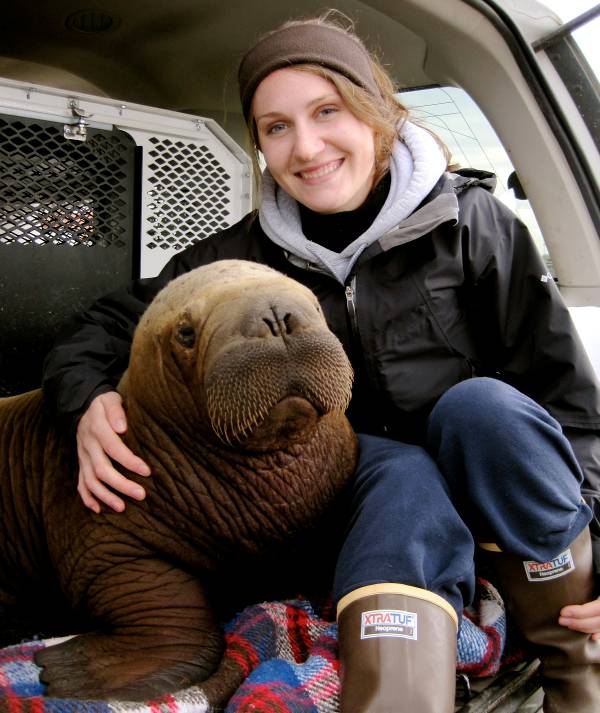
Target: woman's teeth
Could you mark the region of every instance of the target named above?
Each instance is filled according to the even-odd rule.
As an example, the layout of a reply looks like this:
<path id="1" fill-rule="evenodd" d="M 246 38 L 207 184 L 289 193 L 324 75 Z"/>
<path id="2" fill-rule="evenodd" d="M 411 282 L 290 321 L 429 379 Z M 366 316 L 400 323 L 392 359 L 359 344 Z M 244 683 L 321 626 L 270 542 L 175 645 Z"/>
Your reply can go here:
<path id="1" fill-rule="evenodd" d="M 315 170 L 309 171 L 301 171 L 300 174 L 303 179 L 307 179 L 318 178 L 329 174 L 337 170 L 341 164 L 341 161 L 336 161 L 321 167 Z"/>

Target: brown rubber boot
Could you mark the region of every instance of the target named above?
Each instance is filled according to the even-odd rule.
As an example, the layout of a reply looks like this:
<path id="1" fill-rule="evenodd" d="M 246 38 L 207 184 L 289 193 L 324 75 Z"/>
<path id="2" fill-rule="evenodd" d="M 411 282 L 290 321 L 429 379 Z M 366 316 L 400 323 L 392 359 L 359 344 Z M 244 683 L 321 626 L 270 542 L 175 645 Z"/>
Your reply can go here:
<path id="1" fill-rule="evenodd" d="M 362 587 L 341 598 L 338 606 L 338 637 L 342 684 L 340 713 L 453 713 L 455 697 L 457 615 L 449 603 L 439 596 L 423 589 L 399 584 L 384 583 Z"/>
<path id="2" fill-rule="evenodd" d="M 543 708 L 544 713 L 600 713 L 600 642 L 593 641 L 589 635 L 570 630 L 558 624 L 559 613 L 563 606 L 591 601 L 596 597 L 589 528 L 585 528 L 568 549 L 549 562 L 542 564 L 524 560 L 514 555 L 498 552 L 490 556 L 509 614 L 527 641 L 534 646 L 534 651 L 541 661 L 542 684 L 545 694 Z"/>

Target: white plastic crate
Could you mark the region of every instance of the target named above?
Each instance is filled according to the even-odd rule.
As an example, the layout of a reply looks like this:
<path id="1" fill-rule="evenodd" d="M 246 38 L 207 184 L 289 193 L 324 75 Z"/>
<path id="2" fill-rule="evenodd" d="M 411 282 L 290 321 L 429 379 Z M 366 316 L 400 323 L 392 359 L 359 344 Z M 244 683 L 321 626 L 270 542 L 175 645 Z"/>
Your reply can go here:
<path id="1" fill-rule="evenodd" d="M 90 130 L 105 132 L 121 131 L 130 136 L 141 151 L 141 170 L 136 169 L 135 210 L 140 212 L 133 222 L 139 232 L 134 238 L 139 250 L 139 272 L 142 277 L 155 276 L 173 254 L 190 244 L 238 221 L 251 207 L 251 161 L 242 149 L 211 119 L 88 95 L 28 84 L 0 78 L 0 116 L 20 117 L 62 124 L 62 134 L 68 142 L 86 141 Z M 71 241 L 82 250 L 87 240 L 71 238 L 84 226 L 88 231 L 86 238 L 94 231 L 93 209 L 75 196 L 71 205 L 54 207 L 53 221 L 54 233 L 50 232 L 40 213 L 38 196 L 33 196 L 24 208 L 22 203 L 16 212 L 17 222 L 11 217 L 0 230 L 0 242 L 35 240 L 41 243 L 45 239 Z M 98 166 L 89 168 L 91 180 L 98 174 Z M 61 230 L 67 235 L 66 240 L 57 234 Z M 28 138 L 33 133 L 27 125 Z M 57 182 L 62 179 L 55 170 Z M 53 169 L 45 163 L 47 172 Z"/>

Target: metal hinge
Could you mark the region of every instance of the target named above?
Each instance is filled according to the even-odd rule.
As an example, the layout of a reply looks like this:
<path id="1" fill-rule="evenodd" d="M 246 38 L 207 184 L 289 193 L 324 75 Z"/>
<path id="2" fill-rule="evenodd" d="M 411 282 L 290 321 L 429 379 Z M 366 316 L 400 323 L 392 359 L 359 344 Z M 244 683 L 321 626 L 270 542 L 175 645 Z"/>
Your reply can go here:
<path id="1" fill-rule="evenodd" d="M 84 141 L 87 139 L 87 126 L 86 119 L 94 115 L 84 112 L 79 106 L 78 100 L 74 98 L 71 98 L 68 105 L 71 110 L 73 116 L 77 121 L 73 124 L 65 124 L 63 128 L 64 130 L 64 137 L 69 140 Z"/>

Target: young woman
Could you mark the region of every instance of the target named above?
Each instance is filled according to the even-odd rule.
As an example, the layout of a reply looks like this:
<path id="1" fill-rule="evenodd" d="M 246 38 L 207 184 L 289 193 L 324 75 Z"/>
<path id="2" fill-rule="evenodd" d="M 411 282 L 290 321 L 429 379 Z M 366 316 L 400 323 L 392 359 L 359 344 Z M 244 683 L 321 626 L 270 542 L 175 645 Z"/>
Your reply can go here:
<path id="1" fill-rule="evenodd" d="M 155 279 L 138 281 L 124 291 L 102 299 L 78 319 L 70 338 L 57 345 L 47 359 L 44 389 L 58 411 L 77 422 L 81 498 L 96 512 L 101 501 L 119 511 L 125 505 L 115 492 L 141 499 L 145 492 L 114 469 L 108 457 L 132 471 L 148 475 L 147 466 L 120 441 L 128 423 L 115 387 L 126 366 L 134 326 L 157 290 L 178 274 L 220 258 L 246 258 L 267 264 L 308 285 L 319 298 L 329 324 L 345 346 L 355 368 L 355 386 L 348 416 L 360 436 L 361 454 L 353 489 L 353 512 L 335 574 L 343 684 L 341 711 L 411 711 L 443 713 L 454 711 L 456 625 L 461 611 L 473 596 L 475 542 L 486 551 L 513 616 L 543 661 L 544 711 L 590 713 L 600 709 L 600 603 L 596 600 L 589 524 L 600 493 L 600 399 L 593 373 L 555 286 L 522 224 L 491 195 L 493 176 L 474 171 L 448 172 L 448 154 L 434 136 L 409 120 L 406 110 L 396 101 L 391 80 L 354 34 L 325 19 L 287 23 L 259 41 L 243 58 L 239 74 L 241 102 L 254 144 L 266 161 L 260 207 L 237 224 L 179 253 Z"/>

